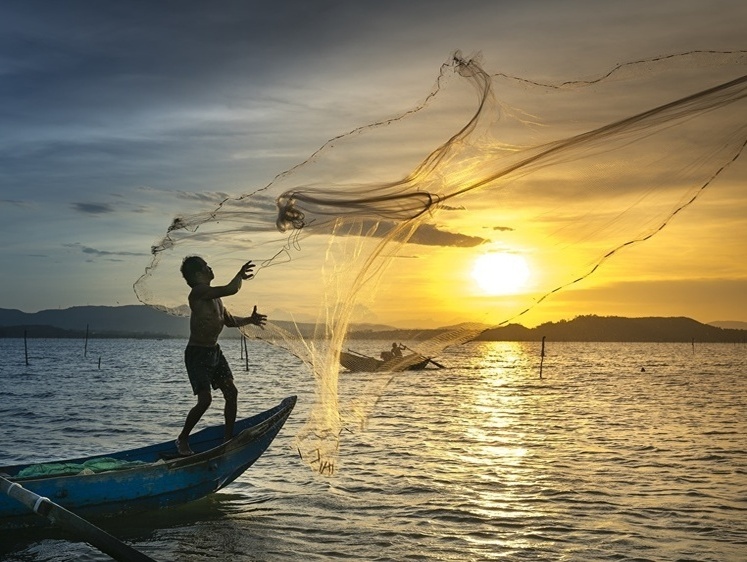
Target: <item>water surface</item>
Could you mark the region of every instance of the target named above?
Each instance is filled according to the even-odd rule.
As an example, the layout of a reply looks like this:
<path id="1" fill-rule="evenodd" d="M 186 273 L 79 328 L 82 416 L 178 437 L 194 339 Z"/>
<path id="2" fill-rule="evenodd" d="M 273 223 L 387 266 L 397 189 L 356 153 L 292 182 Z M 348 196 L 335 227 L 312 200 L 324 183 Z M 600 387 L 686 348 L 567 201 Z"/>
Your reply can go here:
<path id="1" fill-rule="evenodd" d="M 300 396 L 297 408 L 266 454 L 246 473 L 225 490 L 187 506 L 99 523 L 102 527 L 157 560 L 295 561 L 300 560 L 642 560 L 743 561 L 747 552 L 747 347 L 743 345 L 548 343 L 541 379 L 539 375 L 539 343 L 473 343 L 450 349 L 437 359 L 448 368 L 398 374 L 385 390 L 366 426 L 344 432 L 340 463 L 333 478 L 316 475 L 299 458 L 292 440 L 303 424 L 314 397 L 312 377 L 295 358 L 258 342 L 250 348 L 249 371 L 245 371 L 238 342 L 224 342 L 240 391 L 240 416 L 271 407 L 290 393 Z M 0 424 L 0 465 L 90 455 L 175 437 L 193 401 L 182 363 L 182 340 L 92 340 L 85 356 L 78 340 L 29 340 L 29 366 L 25 365 L 23 340 L 0 339 Z M 12 561 L 110 560 L 107 556 L 52 529 L 0 534 L 0 559 Z M 374 374 L 342 374 L 341 388 L 348 394 L 367 388 Z M 219 397 L 201 424 L 222 423 Z M 357 350 L 372 354 L 390 342 L 355 342 Z"/>

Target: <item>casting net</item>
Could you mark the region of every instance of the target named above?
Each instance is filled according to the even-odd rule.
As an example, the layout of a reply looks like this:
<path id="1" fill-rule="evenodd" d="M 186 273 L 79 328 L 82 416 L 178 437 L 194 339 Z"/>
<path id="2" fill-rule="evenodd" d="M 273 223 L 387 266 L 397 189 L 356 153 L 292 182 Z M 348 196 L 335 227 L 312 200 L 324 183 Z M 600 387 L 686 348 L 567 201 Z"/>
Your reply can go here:
<path id="1" fill-rule="evenodd" d="M 487 327 L 516 321 L 563 289 L 588 279 L 614 255 L 655 235 L 714 182 L 743 151 L 747 137 L 747 52 L 693 52 L 616 65 L 598 76 L 582 80 L 553 82 L 486 71 L 478 57 L 467 59 L 457 52 L 444 63 L 431 91 L 413 108 L 330 139 L 305 161 L 275 177 L 271 183 L 247 190 L 195 214 L 175 218 L 153 250 L 152 261 L 134 287 L 141 302 L 173 314 L 185 314 L 188 288 L 178 273 L 183 257 L 201 254 L 214 269 L 217 281 L 228 281 L 248 258 L 258 264 L 256 277 L 225 305 L 237 315 L 249 315 L 254 304 L 271 317 L 266 329 L 241 328 L 245 335 L 285 349 L 305 362 L 316 383 L 316 404 L 296 440 L 300 453 L 313 469 L 328 475 L 335 470 L 343 430 L 363 424 L 393 375 L 407 363 L 372 378 L 366 389 L 341 393 L 339 353 L 348 347 L 352 329 L 371 324 L 396 325 L 403 317 L 425 329 L 416 350 L 427 357 L 436 357 L 444 348 L 471 340 Z M 484 296 L 470 289 L 468 261 L 482 252 L 522 256 L 532 273 L 525 286 L 506 295 Z M 470 323 L 458 322 L 459 311 L 482 301 L 483 315 Z M 435 333 L 425 330 L 445 325 L 455 326 Z M 451 324 L 436 323 L 439 318 L 454 318 Z"/>

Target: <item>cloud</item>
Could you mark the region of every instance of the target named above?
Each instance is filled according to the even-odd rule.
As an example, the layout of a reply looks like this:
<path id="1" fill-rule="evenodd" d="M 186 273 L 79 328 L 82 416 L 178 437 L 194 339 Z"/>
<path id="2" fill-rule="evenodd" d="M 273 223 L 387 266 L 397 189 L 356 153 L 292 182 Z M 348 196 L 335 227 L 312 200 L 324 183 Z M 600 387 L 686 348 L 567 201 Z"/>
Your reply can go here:
<path id="1" fill-rule="evenodd" d="M 111 213 L 114 212 L 114 208 L 108 204 L 84 203 L 73 203 L 72 206 L 73 209 L 85 214 L 91 214 L 95 215 Z"/>
<path id="2" fill-rule="evenodd" d="M 423 224 L 418 227 L 407 243 L 428 246 L 454 247 L 469 248 L 478 246 L 490 242 L 490 240 L 482 237 L 472 236 L 441 230 L 436 226 L 428 224 Z M 393 223 L 384 221 L 375 224 L 369 221 L 363 221 L 362 230 L 371 233 L 372 236 L 379 238 L 384 238 L 389 235 L 394 227 Z M 346 235 L 344 232 L 338 234 Z"/>
<path id="3" fill-rule="evenodd" d="M 411 238 L 410 243 L 433 246 L 462 247 L 475 247 L 488 242 L 489 240 L 479 237 L 443 231 L 432 225 L 425 224 L 419 226 Z"/>
<path id="4" fill-rule="evenodd" d="M 137 257 L 148 256 L 151 254 L 139 252 L 115 251 L 101 250 L 87 246 L 84 246 L 78 243 L 71 244 L 65 244 L 62 246 L 69 248 L 76 248 L 81 250 L 84 254 L 98 258 L 108 258 L 114 261 L 120 261 L 112 258 L 121 257 L 131 257 L 135 256 Z"/>
<path id="5" fill-rule="evenodd" d="M 22 208 L 28 208 L 32 207 L 32 204 L 26 201 L 19 200 L 5 199 L 0 199 L 0 206 L 10 206 Z"/>
<path id="6" fill-rule="evenodd" d="M 211 192 L 207 191 L 201 192 L 190 192 L 179 190 L 174 191 L 178 199 L 208 203 L 219 203 L 231 197 L 230 194 L 223 192 Z"/>

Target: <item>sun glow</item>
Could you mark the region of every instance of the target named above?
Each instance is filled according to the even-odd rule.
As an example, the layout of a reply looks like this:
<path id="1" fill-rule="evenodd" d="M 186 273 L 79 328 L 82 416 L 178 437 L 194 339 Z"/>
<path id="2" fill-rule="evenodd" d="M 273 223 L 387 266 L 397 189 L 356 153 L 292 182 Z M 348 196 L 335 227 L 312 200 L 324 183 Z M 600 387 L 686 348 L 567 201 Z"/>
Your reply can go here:
<path id="1" fill-rule="evenodd" d="M 526 259 L 519 255 L 508 253 L 487 253 L 477 258 L 472 269 L 472 276 L 485 294 L 492 295 L 503 295 L 517 293 L 526 286 L 530 276 L 530 272 Z"/>

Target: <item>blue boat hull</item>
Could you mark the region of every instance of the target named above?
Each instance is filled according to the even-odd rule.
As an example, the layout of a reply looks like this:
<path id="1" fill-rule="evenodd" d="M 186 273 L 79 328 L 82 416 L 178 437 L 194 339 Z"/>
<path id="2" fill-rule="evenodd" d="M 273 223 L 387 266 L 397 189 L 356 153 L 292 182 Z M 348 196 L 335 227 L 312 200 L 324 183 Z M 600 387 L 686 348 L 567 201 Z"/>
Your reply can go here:
<path id="1" fill-rule="evenodd" d="M 196 454 L 188 457 L 177 457 L 174 440 L 155 445 L 93 457 L 73 459 L 59 462 L 78 464 L 101 458 L 114 459 L 135 464 L 127 468 L 96 473 L 24 478 L 17 475 L 30 465 L 0 467 L 0 474 L 39 495 L 45 497 L 84 518 L 98 518 L 168 507 L 199 499 L 228 485 L 252 465 L 265 451 L 283 426 L 295 406 L 296 397 L 292 395 L 271 409 L 236 423 L 235 438 L 223 444 L 223 426 L 214 426 L 195 433 L 190 437 L 190 444 Z M 0 495 L 0 529 L 5 529 L 48 524 L 46 520 L 30 512 L 26 507 L 9 497 Z"/>

